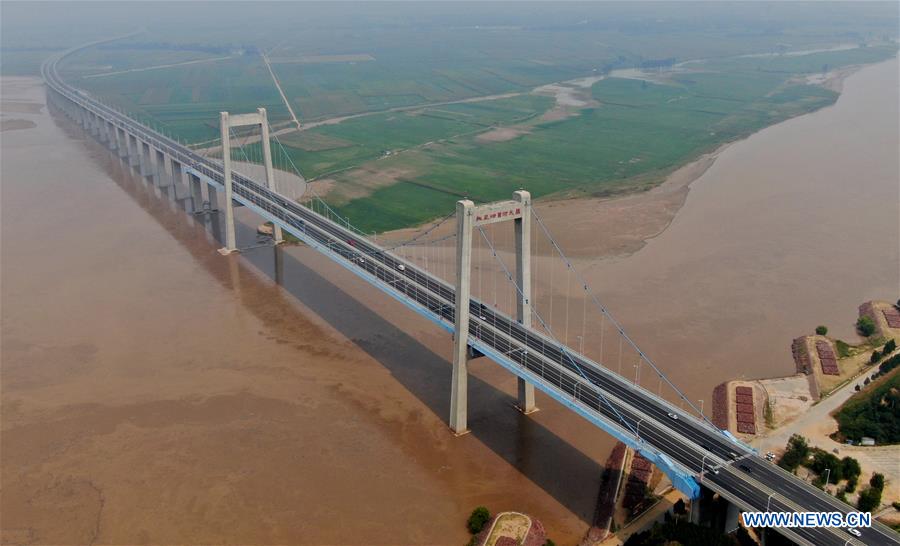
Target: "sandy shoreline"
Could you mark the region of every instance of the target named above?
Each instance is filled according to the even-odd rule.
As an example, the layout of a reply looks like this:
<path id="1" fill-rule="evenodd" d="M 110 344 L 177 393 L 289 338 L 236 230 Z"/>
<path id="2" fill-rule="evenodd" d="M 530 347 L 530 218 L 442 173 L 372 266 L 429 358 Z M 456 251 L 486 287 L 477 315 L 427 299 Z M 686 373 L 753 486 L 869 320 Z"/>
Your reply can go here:
<path id="1" fill-rule="evenodd" d="M 735 142 L 729 142 L 678 168 L 668 175 L 662 183 L 648 190 L 614 197 L 537 201 L 536 206 L 537 211 L 552 230 L 558 241 L 570 256 L 592 259 L 628 256 L 639 250 L 650 240 L 662 233 L 671 223 L 686 201 L 691 184 L 702 176 L 715 162 L 719 155 Z"/>

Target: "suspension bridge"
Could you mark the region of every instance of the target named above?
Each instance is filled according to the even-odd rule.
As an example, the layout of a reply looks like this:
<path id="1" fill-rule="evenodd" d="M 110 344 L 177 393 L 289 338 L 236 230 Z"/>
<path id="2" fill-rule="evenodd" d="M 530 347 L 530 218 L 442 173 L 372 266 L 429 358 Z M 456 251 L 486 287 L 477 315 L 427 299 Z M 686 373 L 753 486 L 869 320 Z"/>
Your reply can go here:
<path id="1" fill-rule="evenodd" d="M 203 213 L 225 208 L 225 253 L 238 251 L 234 234 L 234 206 L 243 206 L 273 225 L 273 241 L 279 243 L 285 231 L 356 275 L 369 286 L 399 301 L 416 314 L 452 334 L 454 350 L 449 425 L 454 434 L 467 433 L 467 362 L 473 358 L 486 357 L 518 377 L 518 408 L 526 414 L 535 410 L 534 388 L 642 454 L 666 474 L 674 486 L 694 500 L 714 494 L 730 502 L 729 519 L 736 525 L 738 511 L 849 512 L 851 507 L 768 462 L 729 433 L 718 428 L 636 344 L 605 307 L 534 208 L 528 191 L 516 191 L 509 201 L 478 204 L 463 198 L 449 214 L 395 242 L 362 232 L 318 195 L 314 183 L 305 185 L 299 197 L 286 188 L 303 177 L 268 123 L 265 110 L 221 116 L 221 157 L 197 151 L 158 130 L 64 82 L 56 66 L 66 55 L 97 42 L 55 55 L 41 66 L 51 101 L 140 173 L 161 183 L 164 178 L 191 213 Z M 854 532 L 836 528 L 781 528 L 776 530 L 799 544 L 900 544 L 897 533 L 878 523 Z M 258 177 L 245 174 L 253 164 L 265 166 Z M 294 173 L 293 182 L 278 179 L 284 172 Z M 623 376 L 622 365 L 634 371 L 634 379 Z"/>

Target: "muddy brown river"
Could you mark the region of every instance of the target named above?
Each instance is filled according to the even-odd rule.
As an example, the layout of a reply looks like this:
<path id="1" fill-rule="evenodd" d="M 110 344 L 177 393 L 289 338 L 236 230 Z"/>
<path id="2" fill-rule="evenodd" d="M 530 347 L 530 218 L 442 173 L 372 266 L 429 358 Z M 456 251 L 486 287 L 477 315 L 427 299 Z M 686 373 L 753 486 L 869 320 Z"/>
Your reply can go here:
<path id="1" fill-rule="evenodd" d="M 68 544 L 253 543 L 264 544 L 465 544 L 464 519 L 475 505 L 525 511 L 540 519 L 558 544 L 576 543 L 592 517 L 601 468 L 612 442 L 607 436 L 538 393 L 539 413 L 524 418 L 512 408 L 516 380 L 483 358 L 471 364 L 469 435 L 454 439 L 447 429 L 450 337 L 385 297 L 370 294 L 359 280 L 308 249 L 259 247 L 227 258 L 216 253 L 215 222 L 190 219 L 44 102 L 39 81 L 4 78 L 2 157 L 2 438 L 0 516 L 3 544 Z M 639 343 L 696 398 L 707 398 L 715 383 L 738 376 L 761 377 L 790 372 L 789 340 L 822 322 L 849 340 L 857 304 L 865 299 L 898 297 L 897 65 L 894 61 L 867 68 L 846 80 L 844 94 L 834 107 L 765 130 L 729 148 L 694 186 L 671 226 L 630 258 L 598 261 L 589 273 L 594 285 Z M 255 217 L 239 209 L 241 246 L 254 244 Z"/>

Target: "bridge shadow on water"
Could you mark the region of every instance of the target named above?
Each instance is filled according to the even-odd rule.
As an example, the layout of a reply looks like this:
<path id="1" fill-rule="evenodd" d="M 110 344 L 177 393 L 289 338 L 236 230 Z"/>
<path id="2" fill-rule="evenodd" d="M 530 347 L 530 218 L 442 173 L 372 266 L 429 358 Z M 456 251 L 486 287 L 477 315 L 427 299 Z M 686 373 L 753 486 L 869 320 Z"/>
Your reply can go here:
<path id="1" fill-rule="evenodd" d="M 262 274 L 283 287 L 299 301 L 386 368 L 398 382 L 445 422 L 449 414 L 450 362 L 393 324 L 281 247 L 260 246 L 226 259 L 215 252 L 220 230 L 217 213 L 195 216 L 184 211 L 184 200 L 172 200 L 168 194 L 171 188 L 161 190 L 139 175 L 100 144 L 87 137 L 80 128 L 56 111 L 53 117 L 61 128 L 72 137 L 83 139 L 92 156 L 109 175 L 140 207 L 160 224 L 210 275 L 227 288 L 239 290 L 240 270 L 251 276 Z M 584 522 L 590 523 L 593 518 L 602 465 L 535 420 L 512 409 L 515 397 L 470 374 L 469 383 L 469 423 L 471 435 L 528 478 Z M 538 402 L 561 419 L 571 419 L 579 431 L 596 430 L 574 414 L 564 411 L 551 399 L 541 396 Z M 237 222 L 239 247 L 251 247 L 256 244 L 255 226 Z M 265 306 L 243 298 L 242 303 L 261 320 L 267 321 Z M 235 266 L 223 268 L 222 261 L 228 259 Z M 186 196 L 186 189 L 177 192 L 179 198 Z"/>

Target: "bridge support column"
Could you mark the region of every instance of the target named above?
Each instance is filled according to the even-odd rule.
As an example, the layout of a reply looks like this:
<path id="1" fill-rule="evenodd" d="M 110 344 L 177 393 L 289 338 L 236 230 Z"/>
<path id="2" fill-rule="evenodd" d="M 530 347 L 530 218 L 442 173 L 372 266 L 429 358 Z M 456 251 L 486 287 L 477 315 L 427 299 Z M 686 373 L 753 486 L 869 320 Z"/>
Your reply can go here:
<path id="1" fill-rule="evenodd" d="M 127 158 L 129 154 L 128 147 L 128 143 L 127 138 L 123 129 L 116 127 L 117 148 L 118 152 L 118 156 L 121 158 Z"/>
<path id="2" fill-rule="evenodd" d="M 171 179 L 168 175 L 166 167 L 166 155 L 161 151 L 151 147 L 151 155 L 155 156 L 154 178 L 158 187 L 167 187 Z"/>
<path id="3" fill-rule="evenodd" d="M 110 122 L 106 122 L 107 142 L 108 148 L 113 151 L 117 151 L 118 147 L 118 139 L 117 128 Z"/>
<path id="4" fill-rule="evenodd" d="M 102 142 L 102 133 L 101 128 L 100 121 L 97 115 L 91 112 L 90 114 L 91 126 L 91 132 L 95 138 L 97 140 Z"/>
<path id="5" fill-rule="evenodd" d="M 740 525 L 740 509 L 734 504 L 728 501 L 724 523 L 724 533 L 728 534 L 736 530 Z"/>
<path id="6" fill-rule="evenodd" d="M 517 284 L 522 292 L 517 299 L 517 320 L 526 327 L 531 327 L 531 208 L 531 196 L 529 191 L 520 190 L 513 193 L 513 199 L 521 204 L 522 210 L 521 217 L 514 219 Z M 534 386 L 520 377 L 517 378 L 518 386 L 518 407 L 525 415 L 537 410 L 535 402 Z"/>
<path id="7" fill-rule="evenodd" d="M 269 134 L 269 128 L 267 120 L 267 112 L 265 108 L 258 108 L 257 112 L 260 118 L 261 134 L 261 138 L 266 178 L 266 185 L 268 189 L 274 192 L 276 192 Z M 275 244 L 279 244 L 283 242 L 283 236 L 282 229 L 278 224 L 273 224 L 273 235 Z"/>
<path id="8" fill-rule="evenodd" d="M 216 187 L 210 184 L 211 185 L 207 185 L 208 199 L 209 203 L 210 211 L 219 211 L 218 198 L 218 191 Z"/>
<path id="9" fill-rule="evenodd" d="M 202 211 L 203 206 L 202 183 L 200 178 L 196 175 L 192 173 L 188 173 L 188 179 L 192 208 L 192 212 L 196 214 Z"/>
<path id="10" fill-rule="evenodd" d="M 95 121 L 97 129 L 98 141 L 101 143 L 106 143 L 108 139 L 106 132 L 106 124 L 104 120 L 98 116 L 95 116 Z"/>
<path id="11" fill-rule="evenodd" d="M 141 154 L 142 156 L 141 144 L 135 135 L 131 135 L 130 133 L 125 133 L 130 142 L 129 149 L 129 164 L 141 175 Z"/>
<path id="12" fill-rule="evenodd" d="M 225 205 L 226 217 L 225 236 L 226 240 L 225 247 L 219 250 L 220 253 L 227 254 L 237 251 L 234 219 L 233 202 L 232 171 L 231 167 L 230 126 L 229 112 L 220 112 L 220 118 L 221 138 L 223 153 L 223 163 L 225 194 Z"/>
<path id="13" fill-rule="evenodd" d="M 150 145 L 138 139 L 137 141 L 139 153 L 139 171 L 141 176 L 150 177 L 152 178 L 152 158 Z"/>
<path id="14" fill-rule="evenodd" d="M 183 169 L 183 165 L 173 157 L 169 158 L 171 173 L 172 192 L 171 196 L 176 203 L 179 198 L 179 191 L 184 182 Z"/>
<path id="15" fill-rule="evenodd" d="M 467 422 L 467 376 L 468 352 L 467 342 L 469 333 L 471 256 L 474 203 L 468 199 L 457 201 L 457 282 L 455 298 L 455 326 L 451 391 L 450 428 L 456 435 L 468 433 Z"/>

